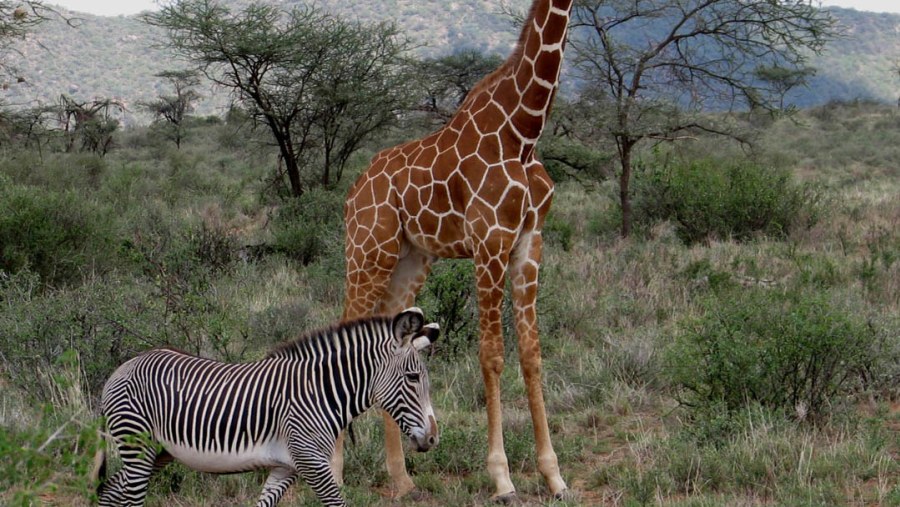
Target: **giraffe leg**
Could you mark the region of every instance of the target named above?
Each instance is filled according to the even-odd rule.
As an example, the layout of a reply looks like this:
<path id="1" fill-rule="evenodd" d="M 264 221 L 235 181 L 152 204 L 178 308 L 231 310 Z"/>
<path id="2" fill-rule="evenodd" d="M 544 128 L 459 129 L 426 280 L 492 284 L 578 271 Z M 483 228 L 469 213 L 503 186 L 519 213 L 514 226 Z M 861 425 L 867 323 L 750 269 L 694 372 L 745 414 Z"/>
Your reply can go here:
<path id="1" fill-rule="evenodd" d="M 334 451 L 332 454 L 330 461 L 331 470 L 336 482 L 339 486 L 343 486 L 343 470 L 344 466 L 343 453 L 344 438 L 345 432 L 341 431 L 337 437 Z"/>
<path id="2" fill-rule="evenodd" d="M 552 494 L 559 497 L 567 488 L 560 474 L 557 457 L 551 443 L 543 396 L 541 378 L 541 353 L 537 325 L 536 304 L 538 288 L 538 275 L 541 257 L 542 241 L 540 234 L 530 234 L 522 238 L 514 253 L 510 269 L 510 275 L 521 366 L 526 387 L 532 419 L 536 445 L 538 468 L 545 479 Z"/>
<path id="3" fill-rule="evenodd" d="M 343 316 L 344 320 L 366 317 L 372 315 L 390 285 L 391 276 L 399 261 L 400 247 L 400 239 L 394 238 L 374 247 L 363 248 L 368 245 L 369 231 L 354 218 L 353 221 L 346 219 L 347 229 L 346 246 L 347 270 L 345 282 L 345 298 Z M 330 458 L 330 466 L 333 478 L 338 485 L 342 484 L 344 462 L 343 455 L 344 432 L 340 432 Z M 395 226 L 399 232 L 399 221 L 384 226 Z M 370 216 L 366 224 L 375 220 Z"/>
<path id="4" fill-rule="evenodd" d="M 401 259 L 398 263 L 391 278 L 390 285 L 379 306 L 379 313 L 391 314 L 399 312 L 413 305 L 416 295 L 426 279 L 433 261 L 434 257 L 414 248 L 408 248 L 404 247 Z M 392 483 L 391 490 L 394 497 L 404 496 L 416 487 L 406 471 L 402 440 L 402 434 L 398 425 L 386 412 L 382 412 L 385 426 L 385 442 L 386 464 Z"/>
<path id="5" fill-rule="evenodd" d="M 488 445 L 487 470 L 495 485 L 494 499 L 502 499 L 513 496 L 516 492 L 510 477 L 507 457 L 505 453 L 502 426 L 502 412 L 500 394 L 500 377 L 504 367 L 504 345 L 502 333 L 502 307 L 505 271 L 508 260 L 508 254 L 500 254 L 500 259 L 494 256 L 482 246 L 475 258 L 476 281 L 479 304 L 479 321 L 481 334 L 479 358 L 485 386 L 488 429 Z"/>

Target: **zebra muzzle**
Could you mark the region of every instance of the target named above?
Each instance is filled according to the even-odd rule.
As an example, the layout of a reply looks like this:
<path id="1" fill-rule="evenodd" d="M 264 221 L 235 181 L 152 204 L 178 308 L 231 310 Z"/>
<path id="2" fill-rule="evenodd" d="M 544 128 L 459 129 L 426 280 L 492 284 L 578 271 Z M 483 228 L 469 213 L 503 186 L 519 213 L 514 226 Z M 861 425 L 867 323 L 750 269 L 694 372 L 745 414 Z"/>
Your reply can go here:
<path id="1" fill-rule="evenodd" d="M 436 445 L 439 440 L 439 436 L 437 423 L 433 415 L 429 415 L 429 426 L 428 431 L 424 436 L 424 438 L 417 443 L 418 451 L 423 452 L 427 451 Z"/>

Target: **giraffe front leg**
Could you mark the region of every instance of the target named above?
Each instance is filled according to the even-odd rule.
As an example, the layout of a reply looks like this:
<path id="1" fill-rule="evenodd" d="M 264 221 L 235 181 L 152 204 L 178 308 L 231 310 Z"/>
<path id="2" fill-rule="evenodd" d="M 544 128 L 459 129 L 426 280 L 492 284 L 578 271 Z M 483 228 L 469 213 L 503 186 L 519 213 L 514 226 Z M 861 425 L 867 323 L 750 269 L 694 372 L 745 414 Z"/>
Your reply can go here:
<path id="1" fill-rule="evenodd" d="M 335 445 L 335 449 L 331 457 L 330 464 L 332 471 L 334 477 L 339 486 L 343 485 L 343 470 L 344 466 L 343 451 L 344 439 L 345 431 L 341 431 L 338 435 Z"/>
<path id="2" fill-rule="evenodd" d="M 551 443 L 542 389 L 541 362 L 541 351 L 538 335 L 536 306 L 538 287 L 538 275 L 541 257 L 542 241 L 540 234 L 532 233 L 521 240 L 512 260 L 510 275 L 520 360 L 531 413 L 536 445 L 538 469 L 544 477 L 552 494 L 557 497 L 561 497 L 567 488 L 559 469 L 557 456 Z"/>
<path id="3" fill-rule="evenodd" d="M 508 500 L 516 494 L 510 476 L 507 457 L 505 453 L 502 426 L 502 411 L 500 393 L 500 379 L 504 366 L 504 345 L 502 333 L 502 313 L 503 287 L 507 257 L 498 261 L 486 251 L 476 257 L 476 280 L 479 304 L 479 319 L 481 335 L 479 356 L 485 387 L 488 430 L 488 445 L 487 470 L 495 485 L 495 492 L 492 498 L 496 500 Z"/>

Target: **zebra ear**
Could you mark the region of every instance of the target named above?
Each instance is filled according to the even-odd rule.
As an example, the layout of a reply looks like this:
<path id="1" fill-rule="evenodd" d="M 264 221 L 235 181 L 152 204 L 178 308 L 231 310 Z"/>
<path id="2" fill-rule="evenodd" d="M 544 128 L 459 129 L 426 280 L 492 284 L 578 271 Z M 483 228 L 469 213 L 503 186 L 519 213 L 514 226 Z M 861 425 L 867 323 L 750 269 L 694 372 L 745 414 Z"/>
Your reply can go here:
<path id="1" fill-rule="evenodd" d="M 437 340 L 440 334 L 440 329 L 438 323 L 432 323 L 423 327 L 422 331 L 419 335 L 412 339 L 412 345 L 417 351 L 421 351 L 430 346 Z"/>
<path id="2" fill-rule="evenodd" d="M 392 326 L 395 340 L 398 345 L 405 344 L 407 336 L 417 333 L 424 326 L 424 314 L 418 307 L 411 307 L 398 314 L 394 319 Z"/>

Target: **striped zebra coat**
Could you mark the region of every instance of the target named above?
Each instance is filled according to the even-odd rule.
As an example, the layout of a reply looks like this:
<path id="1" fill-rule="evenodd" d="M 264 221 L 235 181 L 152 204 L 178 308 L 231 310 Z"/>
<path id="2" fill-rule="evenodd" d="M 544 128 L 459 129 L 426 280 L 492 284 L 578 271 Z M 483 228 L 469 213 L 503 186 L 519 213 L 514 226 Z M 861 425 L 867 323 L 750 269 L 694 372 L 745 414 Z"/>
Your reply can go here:
<path id="1" fill-rule="evenodd" d="M 260 361 L 238 364 L 223 363 L 164 348 L 148 351 L 122 364 L 105 383 L 101 401 L 107 427 L 121 454 L 124 467 L 98 488 L 100 505 L 143 505 L 150 474 L 174 460 L 202 472 L 229 473 L 269 468 L 270 473 L 256 506 L 273 506 L 299 476 L 307 482 L 324 505 L 345 505 L 329 464 L 337 436 L 356 417 L 374 405 L 388 412 L 421 452 L 430 449 L 438 440 L 437 425 L 430 400 L 428 374 L 418 353 L 438 338 L 437 324 L 425 325 L 421 310 L 412 307 L 394 317 L 376 317 L 347 322 L 281 345 Z M 105 454 L 100 454 L 97 465 L 105 464 Z"/>

